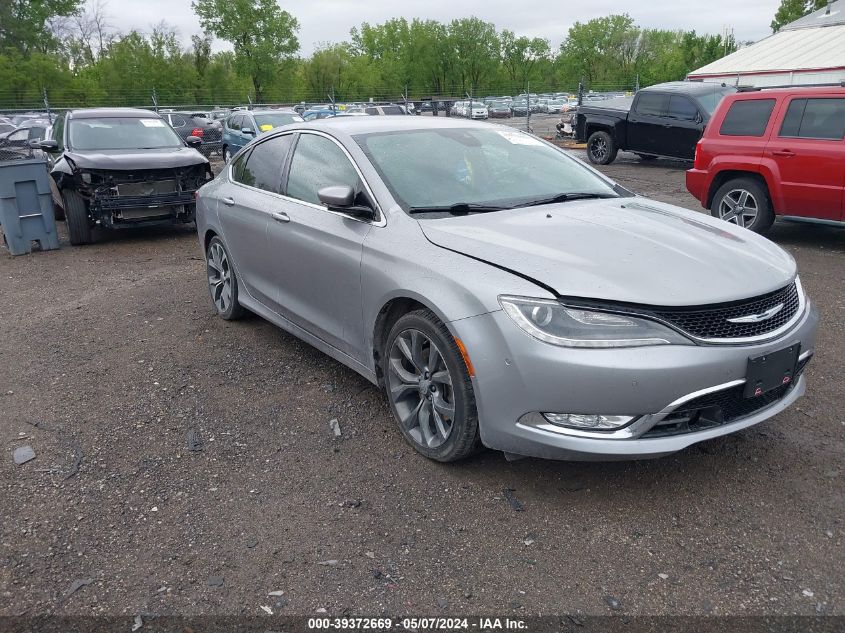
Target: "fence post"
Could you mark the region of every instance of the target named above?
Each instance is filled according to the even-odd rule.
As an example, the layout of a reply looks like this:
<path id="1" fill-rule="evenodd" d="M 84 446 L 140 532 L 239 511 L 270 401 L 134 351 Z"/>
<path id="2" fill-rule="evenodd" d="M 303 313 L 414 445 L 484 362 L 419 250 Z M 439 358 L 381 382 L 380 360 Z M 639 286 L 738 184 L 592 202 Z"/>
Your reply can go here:
<path id="1" fill-rule="evenodd" d="M 52 123 L 52 119 L 48 97 L 47 89 L 43 87 L 43 101 L 46 111 L 48 120 Z"/>
<path id="2" fill-rule="evenodd" d="M 583 79 L 580 83 L 579 81 L 578 90 L 578 106 L 581 107 L 583 103 L 584 90 Z"/>
<path id="3" fill-rule="evenodd" d="M 637 74 L 636 77 L 636 81 L 634 91 L 635 95 L 640 89 L 640 81 L 639 74 Z"/>
<path id="4" fill-rule="evenodd" d="M 154 107 L 154 111 L 158 113 L 158 101 L 155 87 L 153 87 L 151 97 L 152 102 Z"/>
<path id="5" fill-rule="evenodd" d="M 530 92 L 530 80 L 526 84 L 526 131 L 531 133 L 530 120 L 531 113 Z"/>

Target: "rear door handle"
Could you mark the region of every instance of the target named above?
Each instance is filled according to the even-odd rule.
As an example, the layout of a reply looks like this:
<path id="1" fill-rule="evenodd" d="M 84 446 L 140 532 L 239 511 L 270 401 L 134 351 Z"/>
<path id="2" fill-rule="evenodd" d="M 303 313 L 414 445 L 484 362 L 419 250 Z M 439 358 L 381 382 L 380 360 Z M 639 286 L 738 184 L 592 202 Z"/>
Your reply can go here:
<path id="1" fill-rule="evenodd" d="M 781 157 L 790 158 L 795 156 L 795 153 L 790 150 L 777 150 L 772 152 L 773 156 Z"/>
<path id="2" fill-rule="evenodd" d="M 290 222 L 290 218 L 289 215 L 283 212 L 278 212 L 270 214 L 275 222 L 286 223 Z"/>
<path id="3" fill-rule="evenodd" d="M 226 197 L 222 199 L 223 203 L 228 206 L 232 206 L 236 203 L 235 202 L 234 198 L 230 197 Z"/>

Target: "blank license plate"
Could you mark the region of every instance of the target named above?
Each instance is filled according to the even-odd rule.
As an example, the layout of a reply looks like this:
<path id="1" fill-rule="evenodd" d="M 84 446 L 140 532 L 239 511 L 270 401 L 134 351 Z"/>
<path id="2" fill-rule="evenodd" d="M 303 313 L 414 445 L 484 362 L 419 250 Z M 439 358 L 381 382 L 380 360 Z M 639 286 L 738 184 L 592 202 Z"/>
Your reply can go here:
<path id="1" fill-rule="evenodd" d="M 757 397 L 777 388 L 791 383 L 794 377 L 801 345 L 796 343 L 790 347 L 748 359 L 744 397 L 749 398 Z"/>

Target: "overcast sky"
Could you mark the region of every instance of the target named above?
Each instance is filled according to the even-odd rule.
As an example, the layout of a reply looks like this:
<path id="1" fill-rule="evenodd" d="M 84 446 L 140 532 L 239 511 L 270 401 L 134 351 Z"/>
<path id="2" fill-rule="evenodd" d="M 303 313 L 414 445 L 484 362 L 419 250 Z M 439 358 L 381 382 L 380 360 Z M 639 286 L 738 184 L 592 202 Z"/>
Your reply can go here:
<path id="1" fill-rule="evenodd" d="M 556 49 L 573 23 L 614 13 L 628 12 L 641 27 L 695 30 L 700 33 L 721 33 L 726 26 L 733 29 L 738 41 L 757 40 L 771 34 L 769 26 L 780 0 L 675 0 L 671 2 L 650 0 L 578 0 L 567 2 L 560 0 L 478 0 L 469 4 L 451 0 L 304 0 L 295 3 L 281 0 L 280 5 L 296 17 L 300 25 L 299 38 L 302 55 L 309 55 L 319 43 L 347 40 L 350 28 L 363 22 L 379 23 L 393 17 L 433 19 L 445 22 L 462 17 L 475 16 L 495 24 L 499 30 L 508 29 L 518 34 L 548 38 Z M 201 32 L 189 0 L 106 0 L 111 23 L 121 31 L 145 30 L 162 20 L 176 27 L 183 40 L 188 42 L 192 34 Z M 214 49 L 229 48 L 218 41 Z"/>

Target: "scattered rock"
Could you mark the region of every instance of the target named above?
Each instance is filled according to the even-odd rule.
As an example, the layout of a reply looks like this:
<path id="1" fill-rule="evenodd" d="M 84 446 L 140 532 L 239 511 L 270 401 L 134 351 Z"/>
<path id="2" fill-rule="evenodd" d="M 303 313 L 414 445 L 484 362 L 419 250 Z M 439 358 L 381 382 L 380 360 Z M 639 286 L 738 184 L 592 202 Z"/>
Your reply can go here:
<path id="1" fill-rule="evenodd" d="M 254 549 L 258 544 L 258 539 L 253 538 L 249 540 L 248 540 L 246 546 L 250 549 Z"/>
<path id="2" fill-rule="evenodd" d="M 281 609 L 285 607 L 289 604 L 289 600 L 285 597 L 279 597 L 274 606 L 275 606 L 276 609 Z"/>
<path id="3" fill-rule="evenodd" d="M 191 452 L 201 452 L 203 448 L 201 437 L 197 431 L 193 429 L 189 429 L 187 433 L 187 441 L 186 439 L 187 450 Z"/>
<path id="4" fill-rule="evenodd" d="M 271 607 L 267 606 L 261 606 L 260 608 L 269 615 L 273 615 L 273 611 Z"/>
<path id="5" fill-rule="evenodd" d="M 615 598 L 613 596 L 608 595 L 603 597 L 603 601 L 613 610 L 620 610 L 622 607 L 621 603 Z"/>
<path id="6" fill-rule="evenodd" d="M 268 596 L 273 597 L 279 597 L 284 595 L 284 591 L 282 590 L 275 590 L 277 591 L 272 591 L 267 594 Z"/>
<path id="7" fill-rule="evenodd" d="M 445 597 L 439 596 L 438 596 L 435 601 L 438 608 L 441 609 L 446 609 L 448 606 L 448 602 Z"/>
<path id="8" fill-rule="evenodd" d="M 316 613 L 324 614 L 328 612 L 327 611 L 326 609 L 321 607 L 321 608 L 316 609 Z"/>
<path id="9" fill-rule="evenodd" d="M 337 418 L 334 418 L 329 421 L 329 426 L 333 433 L 335 437 L 342 437 L 342 432 Z"/>
<path id="10" fill-rule="evenodd" d="M 15 449 L 13 453 L 13 460 L 16 465 L 21 465 L 36 458 L 35 450 L 30 445 L 25 445 Z"/>
<path id="11" fill-rule="evenodd" d="M 81 448 L 78 446 L 74 446 L 74 455 L 70 470 L 64 479 L 67 480 L 73 477 L 78 474 L 81 466 L 83 456 Z"/>
<path id="12" fill-rule="evenodd" d="M 143 620 L 141 616 L 142 615 L 136 615 L 134 619 L 134 622 L 131 629 L 132 633 L 133 633 L 143 627 Z"/>
<path id="13" fill-rule="evenodd" d="M 224 577 L 220 576 L 210 576 L 207 581 L 207 585 L 213 587 L 222 587 L 224 584 Z"/>
<path id="14" fill-rule="evenodd" d="M 669 575 L 664 573 L 657 573 L 658 577 L 663 580 L 667 580 L 669 577 Z"/>
<path id="15" fill-rule="evenodd" d="M 827 538 L 832 539 L 834 536 L 833 530 L 827 529 L 824 533 Z"/>
<path id="16" fill-rule="evenodd" d="M 365 552 L 365 556 L 369 558 L 374 559 L 375 557 L 375 553 L 373 552 Z"/>
<path id="17" fill-rule="evenodd" d="M 339 564 L 339 560 L 334 559 L 331 559 L 327 560 L 319 561 L 315 564 L 325 566 L 336 566 Z"/>
<path id="18" fill-rule="evenodd" d="M 531 546 L 535 541 L 535 539 L 533 535 L 527 535 L 523 540 L 524 545 L 529 546 Z"/>
<path id="19" fill-rule="evenodd" d="M 352 508 L 357 508 L 361 506 L 362 502 L 361 500 L 353 499 L 349 500 L 348 500 L 343 504 L 346 506 Z"/>
<path id="20" fill-rule="evenodd" d="M 806 597 L 810 598 L 814 597 L 814 592 L 808 589 L 804 589 L 803 591 L 802 589 L 802 595 Z"/>
<path id="21" fill-rule="evenodd" d="M 514 511 L 519 512 L 525 511 L 522 505 L 515 497 L 514 494 L 515 490 L 510 488 L 503 489 L 504 496 Z"/>

